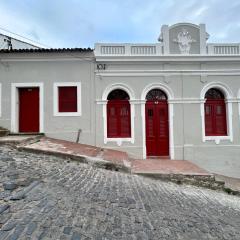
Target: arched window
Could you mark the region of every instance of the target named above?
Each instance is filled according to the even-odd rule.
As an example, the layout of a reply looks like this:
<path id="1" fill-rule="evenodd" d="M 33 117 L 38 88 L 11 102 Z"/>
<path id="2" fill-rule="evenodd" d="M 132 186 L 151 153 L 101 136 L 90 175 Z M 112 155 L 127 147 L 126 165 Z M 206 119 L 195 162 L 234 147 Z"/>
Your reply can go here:
<path id="1" fill-rule="evenodd" d="M 226 111 L 226 107 L 224 94 L 219 90 L 215 88 L 211 88 L 206 92 L 205 97 L 206 100 L 205 105 L 205 135 L 208 136 L 226 136 L 227 134 L 227 130 Z"/>
<path id="2" fill-rule="evenodd" d="M 108 101 L 107 106 L 107 137 L 110 138 L 127 138 L 131 137 L 131 113 L 130 109 L 129 96 L 125 91 L 120 89 L 116 89 L 109 93 L 108 97 L 107 98 Z"/>
<path id="3" fill-rule="evenodd" d="M 162 90 L 158 89 L 152 89 L 151 92 L 150 90 L 146 96 L 146 100 L 153 101 L 163 100 L 167 100 L 167 96 L 166 95 Z"/>

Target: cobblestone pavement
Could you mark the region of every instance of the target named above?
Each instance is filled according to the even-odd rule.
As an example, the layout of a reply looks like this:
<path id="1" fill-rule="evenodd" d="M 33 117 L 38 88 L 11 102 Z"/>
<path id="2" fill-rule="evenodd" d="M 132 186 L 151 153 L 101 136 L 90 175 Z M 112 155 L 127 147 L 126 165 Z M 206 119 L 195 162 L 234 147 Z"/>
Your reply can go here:
<path id="1" fill-rule="evenodd" d="M 168 183 L 131 175 L 94 168 L 88 165 L 72 162 L 55 157 L 19 152 L 8 147 L 0 146 L 0 239 L 22 240 L 35 239 L 73 240 L 82 239 L 124 239 L 128 240 L 153 239 L 180 239 L 184 240 L 215 239 L 240 239 L 240 198 L 232 196 L 219 192 L 187 186 L 179 186 L 172 183 Z"/>

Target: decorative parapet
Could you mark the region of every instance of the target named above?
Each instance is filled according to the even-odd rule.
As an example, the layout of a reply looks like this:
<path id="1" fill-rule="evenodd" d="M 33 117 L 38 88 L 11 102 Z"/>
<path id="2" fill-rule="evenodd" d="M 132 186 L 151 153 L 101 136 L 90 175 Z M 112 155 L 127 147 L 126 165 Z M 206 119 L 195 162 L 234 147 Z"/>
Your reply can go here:
<path id="1" fill-rule="evenodd" d="M 95 44 L 95 55 L 98 56 L 156 56 L 163 55 L 163 46 L 161 43 L 153 44 L 114 44 L 99 43 Z"/>
<path id="2" fill-rule="evenodd" d="M 165 54 L 164 51 L 163 45 L 162 43 L 150 44 L 120 44 L 102 43 L 98 43 L 96 44 L 95 45 L 95 56 L 155 56 L 172 55 L 170 54 Z M 210 43 L 212 44 L 207 44 L 206 49 L 206 54 L 196 54 L 199 55 L 239 55 L 240 53 L 240 44 L 226 44 Z M 179 55 L 192 55 L 184 51 L 180 54 L 176 54 Z"/>
<path id="3" fill-rule="evenodd" d="M 210 55 L 236 55 L 240 54 L 240 45 L 239 43 L 235 44 L 227 43 L 229 44 L 222 44 L 212 43 L 207 45 L 207 53 Z"/>

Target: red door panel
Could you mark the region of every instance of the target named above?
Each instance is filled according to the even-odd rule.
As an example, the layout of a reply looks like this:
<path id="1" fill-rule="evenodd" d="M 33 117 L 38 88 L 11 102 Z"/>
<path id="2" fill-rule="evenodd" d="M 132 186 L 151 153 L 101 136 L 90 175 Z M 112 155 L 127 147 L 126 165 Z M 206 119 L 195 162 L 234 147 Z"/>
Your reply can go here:
<path id="1" fill-rule="evenodd" d="M 156 130 L 157 132 L 155 121 L 156 116 L 155 107 L 154 105 L 147 103 L 146 106 L 146 137 L 147 155 L 150 156 L 156 156 L 157 152 L 156 147 Z"/>
<path id="2" fill-rule="evenodd" d="M 147 156 L 168 156 L 169 154 L 169 135 L 168 114 L 168 106 L 167 101 L 163 100 L 164 101 L 147 101 L 146 106 L 146 140 Z"/>
<path id="3" fill-rule="evenodd" d="M 157 105 L 157 110 L 156 110 L 158 114 L 158 119 L 157 123 L 158 129 L 158 140 L 157 145 L 158 143 L 157 150 L 158 156 L 168 156 L 169 154 L 169 135 L 168 116 L 168 106 L 166 101 Z"/>
<path id="4" fill-rule="evenodd" d="M 19 132 L 39 132 L 39 88 L 19 88 Z"/>

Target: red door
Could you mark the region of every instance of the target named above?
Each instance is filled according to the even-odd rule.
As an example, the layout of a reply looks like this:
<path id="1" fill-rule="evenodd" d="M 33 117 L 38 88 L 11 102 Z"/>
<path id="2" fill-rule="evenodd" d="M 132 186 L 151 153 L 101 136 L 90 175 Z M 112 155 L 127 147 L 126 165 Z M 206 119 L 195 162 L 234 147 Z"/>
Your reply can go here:
<path id="1" fill-rule="evenodd" d="M 35 87 L 37 88 L 19 88 L 19 132 L 39 132 L 39 88 Z"/>
<path id="2" fill-rule="evenodd" d="M 168 114 L 168 105 L 166 100 L 162 100 L 158 101 L 147 101 L 146 104 L 146 144 L 147 156 L 169 156 L 169 135 Z"/>

